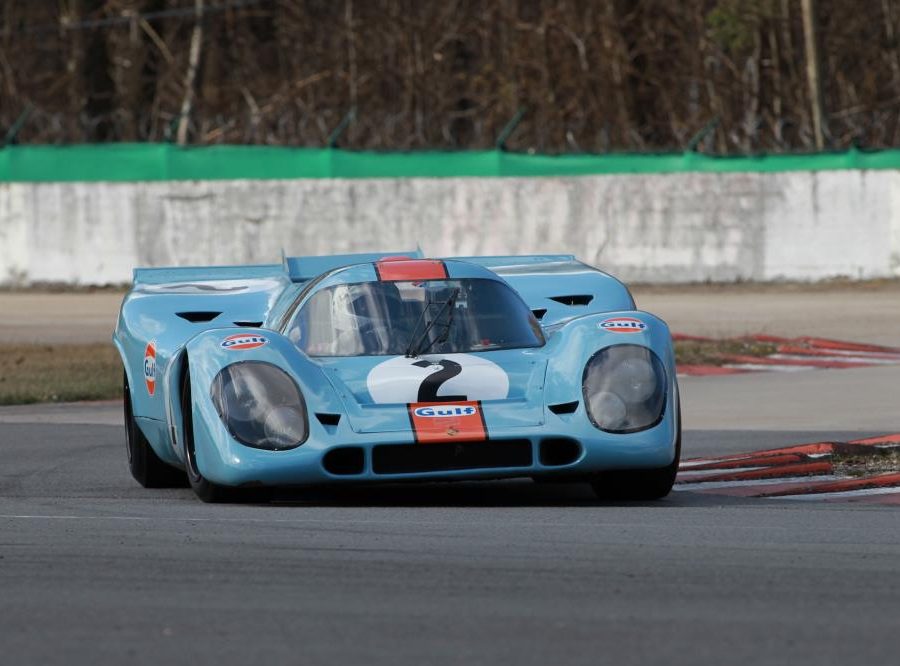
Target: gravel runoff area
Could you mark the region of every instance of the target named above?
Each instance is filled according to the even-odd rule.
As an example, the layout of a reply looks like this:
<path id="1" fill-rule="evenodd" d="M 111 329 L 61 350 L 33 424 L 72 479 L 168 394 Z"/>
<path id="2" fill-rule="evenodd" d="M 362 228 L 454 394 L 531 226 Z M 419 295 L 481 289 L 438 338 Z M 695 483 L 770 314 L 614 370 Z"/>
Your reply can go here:
<path id="1" fill-rule="evenodd" d="M 760 333 L 791 337 L 808 335 L 900 347 L 900 279 L 862 283 L 836 282 L 809 284 L 759 284 L 635 286 L 632 290 L 639 307 L 662 317 L 678 333 L 716 337 L 729 337 Z M 0 343 L 87 343 L 109 341 L 124 292 L 112 290 L 56 292 L 24 290 L 20 291 L 0 291 Z"/>

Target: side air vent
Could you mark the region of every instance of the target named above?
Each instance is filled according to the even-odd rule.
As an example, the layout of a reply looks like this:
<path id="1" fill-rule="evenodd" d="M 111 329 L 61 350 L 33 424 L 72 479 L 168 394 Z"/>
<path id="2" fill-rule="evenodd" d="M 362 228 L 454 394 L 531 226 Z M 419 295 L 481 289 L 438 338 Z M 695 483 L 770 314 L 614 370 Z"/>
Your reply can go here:
<path id="1" fill-rule="evenodd" d="M 549 405 L 550 411 L 557 415 L 564 414 L 569 414 L 574 413 L 577 409 L 579 403 L 577 400 L 572 402 L 562 403 L 551 405 Z"/>
<path id="2" fill-rule="evenodd" d="M 341 416 L 340 414 L 330 413 L 315 413 L 316 417 L 321 424 L 327 426 L 336 426 L 340 423 Z"/>
<path id="3" fill-rule="evenodd" d="M 212 321 L 222 313 L 218 311 L 186 311 L 176 313 L 177 316 L 192 323 L 202 323 Z"/>
<path id="4" fill-rule="evenodd" d="M 532 312 L 536 319 L 541 320 L 543 319 L 547 312 L 547 308 L 540 308 L 536 309 L 532 309 Z"/>
<path id="5" fill-rule="evenodd" d="M 252 327 L 257 328 L 262 326 L 263 322 L 261 321 L 233 321 L 234 325 L 240 327 Z"/>
<path id="6" fill-rule="evenodd" d="M 564 305 L 573 306 L 587 306 L 593 299 L 593 295 L 587 294 L 578 294 L 574 295 L 562 295 L 550 297 L 550 299 Z"/>

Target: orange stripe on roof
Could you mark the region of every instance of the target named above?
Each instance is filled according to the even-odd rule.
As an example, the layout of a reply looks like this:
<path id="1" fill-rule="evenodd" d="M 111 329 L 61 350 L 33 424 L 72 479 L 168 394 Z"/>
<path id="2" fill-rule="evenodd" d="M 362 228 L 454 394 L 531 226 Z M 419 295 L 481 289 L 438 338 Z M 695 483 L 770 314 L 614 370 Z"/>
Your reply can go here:
<path id="1" fill-rule="evenodd" d="M 374 264 L 378 279 L 382 281 L 408 281 L 439 280 L 446 279 L 448 275 L 443 261 L 437 260 L 419 260 L 415 259 L 405 260 L 393 259 L 386 261 L 382 260 Z"/>

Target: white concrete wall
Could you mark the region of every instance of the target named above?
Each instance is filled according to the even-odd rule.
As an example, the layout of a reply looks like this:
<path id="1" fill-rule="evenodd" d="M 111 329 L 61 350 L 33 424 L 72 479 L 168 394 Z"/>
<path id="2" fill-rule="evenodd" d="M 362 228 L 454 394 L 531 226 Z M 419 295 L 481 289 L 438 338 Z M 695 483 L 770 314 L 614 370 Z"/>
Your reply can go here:
<path id="1" fill-rule="evenodd" d="M 820 173 L 622 175 L 560 178 L 410 179 L 15 184 L 0 184 L 0 284 L 56 283 L 99 284 L 128 282 L 132 266 L 193 265 L 278 262 L 282 248 L 291 255 L 413 248 L 418 243 L 431 255 L 570 252 L 629 281 L 812 280 L 839 276 L 870 278 L 900 275 L 900 171 L 833 171 Z"/>

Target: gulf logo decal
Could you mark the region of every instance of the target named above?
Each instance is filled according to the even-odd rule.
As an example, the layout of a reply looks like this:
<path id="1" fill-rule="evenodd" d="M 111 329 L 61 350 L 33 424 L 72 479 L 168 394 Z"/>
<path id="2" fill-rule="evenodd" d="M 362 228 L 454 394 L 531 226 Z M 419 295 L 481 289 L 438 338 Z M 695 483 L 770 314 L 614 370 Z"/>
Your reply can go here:
<path id="1" fill-rule="evenodd" d="M 478 408 L 472 405 L 459 406 L 457 405 L 427 405 L 429 406 L 419 407 L 414 410 L 414 415 L 418 417 L 429 418 L 438 418 L 454 416 L 470 416 L 478 413 Z"/>
<path id="2" fill-rule="evenodd" d="M 457 441 L 483 441 L 488 439 L 487 431 L 480 402 L 471 401 L 450 404 L 434 403 L 412 403 L 408 405 L 410 420 L 417 443 L 427 443 Z"/>
<path id="3" fill-rule="evenodd" d="M 645 331 L 648 327 L 647 324 L 633 317 L 618 317 L 605 320 L 599 323 L 598 327 L 604 330 L 619 333 L 637 333 Z"/>
<path id="4" fill-rule="evenodd" d="M 145 384 L 149 395 L 153 396 L 155 392 L 156 382 L 156 348 L 155 341 L 150 341 L 146 347 L 143 362 L 143 372 Z"/>
<path id="5" fill-rule="evenodd" d="M 231 351 L 242 351 L 255 349 L 267 344 L 268 340 L 263 336 L 256 334 L 248 334 L 242 333 L 232 335 L 227 337 L 221 342 L 220 346 L 225 349 Z"/>

